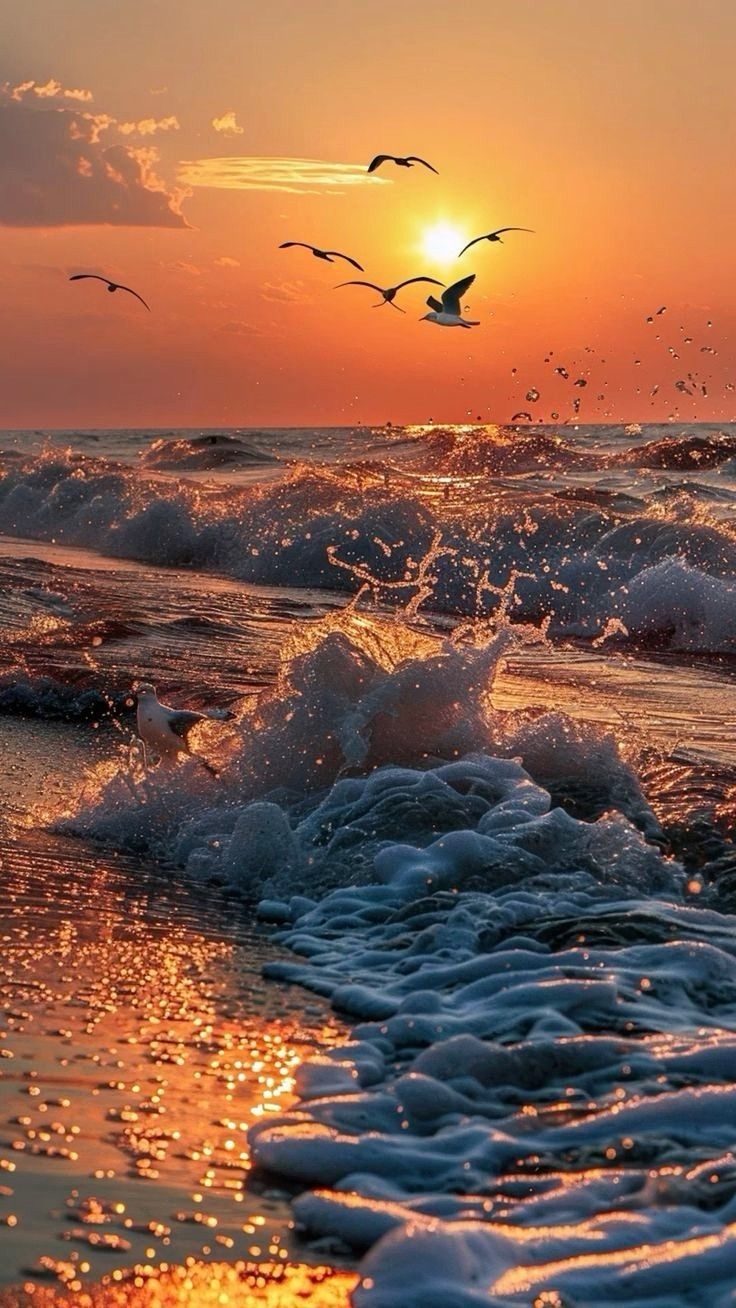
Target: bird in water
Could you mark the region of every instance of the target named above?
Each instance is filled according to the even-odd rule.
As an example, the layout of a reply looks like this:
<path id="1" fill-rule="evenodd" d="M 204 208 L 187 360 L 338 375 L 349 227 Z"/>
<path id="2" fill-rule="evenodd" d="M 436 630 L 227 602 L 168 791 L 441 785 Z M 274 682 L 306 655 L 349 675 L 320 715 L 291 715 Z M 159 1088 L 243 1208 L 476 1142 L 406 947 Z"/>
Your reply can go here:
<path id="1" fill-rule="evenodd" d="M 460 257 L 470 248 L 474 245 L 485 240 L 492 242 L 503 243 L 501 237 L 503 233 L 511 231 L 527 232 L 534 235 L 533 230 L 519 227 L 504 227 L 493 231 L 475 238 L 466 244 L 457 256 Z"/>
<path id="2" fill-rule="evenodd" d="M 373 158 L 367 168 L 367 173 L 372 173 L 384 163 L 389 161 L 394 163 L 400 167 L 410 168 L 418 163 L 438 175 L 438 170 L 425 160 L 416 156 L 399 157 L 388 154 L 379 154 Z"/>
<path id="3" fill-rule="evenodd" d="M 474 273 L 449 286 L 442 292 L 441 302 L 430 295 L 426 302 L 430 307 L 432 312 L 425 314 L 421 320 L 426 320 L 444 326 L 453 327 L 458 326 L 467 328 L 479 325 L 478 321 L 464 320 L 461 315 L 461 298 L 476 278 Z"/>
<path id="4" fill-rule="evenodd" d="M 334 250 L 325 250 L 313 246 L 307 243 L 295 241 L 287 241 L 279 245 L 280 249 L 295 247 L 305 248 L 310 251 L 316 258 L 324 260 L 331 263 L 337 258 L 343 259 L 360 271 L 364 271 L 364 268 L 356 261 L 350 257 L 344 254 Z"/>
<path id="5" fill-rule="evenodd" d="M 203 767 L 214 776 L 218 775 L 217 771 L 199 755 L 193 756 L 188 741 L 188 734 L 197 724 L 205 720 L 226 721 L 234 716 L 230 710 L 213 709 L 202 713 L 189 710 L 177 710 L 164 705 L 158 700 L 155 688 L 151 683 L 140 683 L 137 689 L 137 733 L 143 744 L 144 762 L 148 764 L 148 750 L 157 755 L 162 766 L 173 765 L 180 754 L 196 757 Z"/>
<path id="6" fill-rule="evenodd" d="M 406 312 L 393 302 L 399 290 L 411 284 L 424 282 L 436 285 L 443 285 L 439 280 L 424 276 L 419 276 L 404 281 L 392 287 L 384 288 L 366 281 L 353 280 L 338 284 L 336 288 L 347 286 L 362 286 L 370 288 L 378 292 L 382 297 L 380 303 L 371 307 L 382 307 L 385 303 L 402 313 Z"/>
<path id="7" fill-rule="evenodd" d="M 76 274 L 69 277 L 69 281 L 73 281 L 87 279 L 92 279 L 99 280 L 106 284 L 107 290 L 111 293 L 121 290 L 130 294 L 140 301 L 150 313 L 150 307 L 142 297 L 130 287 L 115 282 L 103 276 L 95 274 Z"/>

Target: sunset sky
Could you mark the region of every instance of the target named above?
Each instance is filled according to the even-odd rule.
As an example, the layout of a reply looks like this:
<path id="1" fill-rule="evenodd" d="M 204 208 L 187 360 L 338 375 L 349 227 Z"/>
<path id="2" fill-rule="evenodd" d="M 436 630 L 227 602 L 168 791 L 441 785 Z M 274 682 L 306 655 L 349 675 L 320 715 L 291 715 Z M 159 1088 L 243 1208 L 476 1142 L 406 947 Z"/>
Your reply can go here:
<path id="1" fill-rule="evenodd" d="M 0 9 L 0 427 L 300 425 L 508 419 L 520 409 L 540 420 L 572 418 L 577 397 L 580 421 L 736 420 L 736 205 L 734 63 L 736 8 L 729 0 L 442 0 L 124 0 L 29 0 Z M 407 287 L 398 300 L 407 315 L 372 307 L 377 297 L 364 288 L 331 289 L 355 271 L 276 246 L 289 238 L 345 251 L 364 265 L 368 279 L 386 285 L 423 273 L 450 282 L 477 273 L 464 303 L 481 325 L 471 333 L 420 322 L 428 287 Z M 535 229 L 449 260 L 431 251 L 427 233 L 440 224 L 466 240 L 508 223 Z M 369 179 L 364 168 L 375 152 L 423 155 L 441 172 L 386 167 Z M 140 290 L 153 309 L 91 281 L 68 283 L 77 271 L 103 272 Z"/>

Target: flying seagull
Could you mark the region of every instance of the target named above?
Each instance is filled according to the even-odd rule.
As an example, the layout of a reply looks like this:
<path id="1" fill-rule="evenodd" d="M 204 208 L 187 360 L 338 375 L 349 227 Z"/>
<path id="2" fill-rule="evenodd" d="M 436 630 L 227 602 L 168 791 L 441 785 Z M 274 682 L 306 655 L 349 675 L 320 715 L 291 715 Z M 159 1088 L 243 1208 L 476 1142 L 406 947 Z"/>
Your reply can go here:
<path id="1" fill-rule="evenodd" d="M 513 231 L 527 232 L 534 234 L 532 229 L 528 229 L 517 227 L 504 227 L 495 230 L 487 234 L 482 235 L 468 242 L 459 253 L 458 257 L 460 257 L 472 246 L 482 241 L 497 242 L 502 243 L 501 236 L 504 232 Z"/>
<path id="2" fill-rule="evenodd" d="M 478 321 L 464 320 L 461 315 L 461 299 L 475 279 L 475 274 L 471 274 L 450 286 L 443 291 L 441 298 L 441 302 L 430 295 L 426 302 L 433 311 L 423 316 L 422 320 L 428 320 L 439 325 L 451 327 L 458 326 L 467 328 L 479 325 Z"/>
<path id="3" fill-rule="evenodd" d="M 406 312 L 393 302 L 399 290 L 408 285 L 421 282 L 430 283 L 436 285 L 443 285 L 437 279 L 421 276 L 405 280 L 399 284 L 385 289 L 373 283 L 355 280 L 338 284 L 336 288 L 355 285 L 368 287 L 378 292 L 383 297 L 380 303 L 371 307 L 381 307 L 385 303 L 402 313 Z"/>
<path id="4" fill-rule="evenodd" d="M 155 687 L 148 683 L 140 683 L 137 689 L 137 731 L 144 747 L 144 758 L 147 763 L 147 752 L 149 748 L 158 756 L 163 764 L 174 764 L 179 754 L 191 754 L 187 733 L 202 720 L 230 720 L 233 716 L 232 711 L 212 709 L 204 713 L 187 710 L 175 710 L 161 704 L 157 697 Z M 215 769 L 198 755 L 199 762 L 213 775 L 218 775 Z"/>
<path id="5" fill-rule="evenodd" d="M 290 248 L 296 246 L 310 250 L 315 257 L 332 263 L 337 258 L 343 259 L 360 271 L 364 271 L 363 267 L 356 261 L 348 256 L 337 251 L 331 250 L 323 250 L 306 243 L 293 241 L 288 241 L 279 245 L 280 249 Z"/>
<path id="6" fill-rule="evenodd" d="M 379 154 L 373 158 L 367 168 L 367 172 L 371 173 L 377 169 L 384 163 L 389 161 L 393 162 L 400 167 L 410 168 L 416 163 L 421 164 L 428 169 L 438 175 L 438 170 L 425 160 L 416 156 L 399 157 L 388 154 Z"/>
<path id="7" fill-rule="evenodd" d="M 111 294 L 118 290 L 126 291 L 136 298 L 150 311 L 150 307 L 142 297 L 135 291 L 131 288 L 113 281 L 103 276 L 95 274 L 76 274 L 69 277 L 70 281 L 86 279 L 92 279 L 99 280 L 106 284 L 108 290 Z"/>

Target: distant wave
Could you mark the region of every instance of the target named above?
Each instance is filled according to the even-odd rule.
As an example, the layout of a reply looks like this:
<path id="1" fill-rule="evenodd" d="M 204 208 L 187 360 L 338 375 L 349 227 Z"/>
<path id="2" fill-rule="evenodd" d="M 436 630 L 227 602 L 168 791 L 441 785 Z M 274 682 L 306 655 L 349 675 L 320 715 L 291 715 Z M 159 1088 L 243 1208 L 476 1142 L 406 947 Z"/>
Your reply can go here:
<path id="1" fill-rule="evenodd" d="M 277 461 L 274 456 L 237 436 L 219 433 L 188 437 L 159 438 L 140 454 L 141 462 L 146 468 L 166 468 L 184 470 L 211 470 L 255 464 L 269 464 Z"/>
<path id="2" fill-rule="evenodd" d="M 558 490 L 527 492 L 523 481 L 505 486 L 502 497 L 481 479 L 457 491 L 456 472 L 437 474 L 438 450 L 429 448 L 434 470 L 410 475 L 387 463 L 333 466 L 297 465 L 282 480 L 245 487 L 202 487 L 183 481 L 166 484 L 132 469 L 73 454 L 48 454 L 19 466 L 8 465 L 0 479 L 0 531 L 96 549 L 108 554 L 154 564 L 219 571 L 248 582 L 368 592 L 383 602 L 424 607 L 475 618 L 503 611 L 509 621 L 546 623 L 550 634 L 590 638 L 646 634 L 647 641 L 678 649 L 732 652 L 736 649 L 736 536 L 731 528 L 706 519 L 699 499 L 684 492 L 673 505 L 614 494 L 595 484 Z M 451 447 L 445 453 L 451 465 L 459 450 Z"/>

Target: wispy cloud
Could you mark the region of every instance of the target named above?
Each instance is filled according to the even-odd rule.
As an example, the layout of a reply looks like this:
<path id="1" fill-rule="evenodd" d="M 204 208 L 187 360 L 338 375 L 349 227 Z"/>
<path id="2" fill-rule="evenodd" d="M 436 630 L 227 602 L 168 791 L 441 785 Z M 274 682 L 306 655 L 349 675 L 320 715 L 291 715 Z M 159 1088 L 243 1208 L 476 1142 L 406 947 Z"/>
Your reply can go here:
<path id="1" fill-rule="evenodd" d="M 361 185 L 390 185 L 386 179 L 367 174 L 364 164 L 338 163 L 313 159 L 233 156 L 185 161 L 180 166 L 179 180 L 187 186 L 207 188 L 269 191 L 305 194 L 321 192 L 340 194 L 346 189 Z"/>
<path id="2" fill-rule="evenodd" d="M 244 133 L 244 128 L 237 123 L 236 113 L 232 110 L 228 110 L 220 117 L 214 117 L 211 121 L 212 126 L 216 132 L 229 136 L 240 135 Z"/>
<path id="3" fill-rule="evenodd" d="M 261 289 L 261 297 L 266 300 L 284 303 L 303 303 L 309 298 L 305 284 L 301 280 L 291 282 L 273 283 L 265 282 Z"/>

